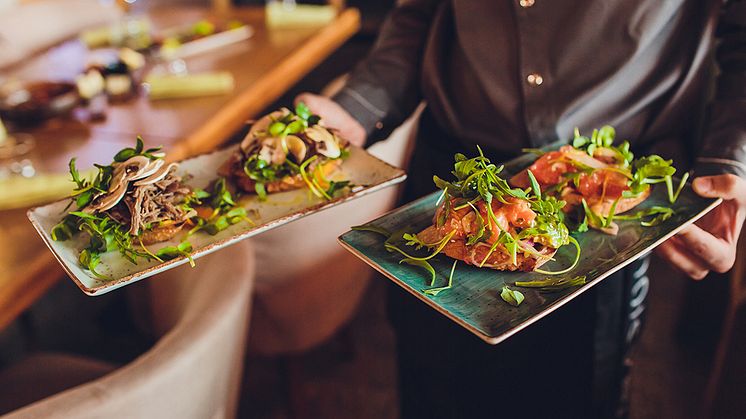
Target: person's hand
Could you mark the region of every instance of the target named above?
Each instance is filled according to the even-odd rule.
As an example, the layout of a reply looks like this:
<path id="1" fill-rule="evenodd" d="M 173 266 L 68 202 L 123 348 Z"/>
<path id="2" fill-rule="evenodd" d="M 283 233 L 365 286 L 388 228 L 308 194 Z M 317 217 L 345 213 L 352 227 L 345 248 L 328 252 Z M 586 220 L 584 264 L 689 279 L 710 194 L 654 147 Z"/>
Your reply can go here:
<path id="1" fill-rule="evenodd" d="M 712 270 L 723 274 L 733 266 L 736 256 L 737 242 L 746 214 L 746 180 L 731 174 L 701 177 L 694 179 L 693 188 L 697 194 L 704 197 L 715 198 L 721 197 L 724 201 L 694 224 L 689 226 L 657 248 L 657 253 L 677 268 L 692 278 L 698 280 L 702 279 Z"/>
<path id="2" fill-rule="evenodd" d="M 325 127 L 334 128 L 339 132 L 340 136 L 356 146 L 363 146 L 365 142 L 366 136 L 365 130 L 361 124 L 336 102 L 326 97 L 309 93 L 302 93 L 295 98 L 295 104 L 302 102 L 306 104 L 312 113 L 319 115 L 323 119 Z"/>

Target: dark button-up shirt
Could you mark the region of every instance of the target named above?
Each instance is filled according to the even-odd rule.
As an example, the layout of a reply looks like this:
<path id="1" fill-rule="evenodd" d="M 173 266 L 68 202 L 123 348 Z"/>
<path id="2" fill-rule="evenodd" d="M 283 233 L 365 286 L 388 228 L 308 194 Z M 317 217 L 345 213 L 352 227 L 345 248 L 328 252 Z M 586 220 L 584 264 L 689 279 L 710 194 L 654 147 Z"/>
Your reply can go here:
<path id="1" fill-rule="evenodd" d="M 706 171 L 732 172 L 746 177 L 746 1 L 694 0 L 403 0 L 391 13 L 370 56 L 356 68 L 345 88 L 334 98 L 367 128 L 370 142 L 377 140 L 408 116 L 420 101 L 425 100 L 433 120 L 463 150 L 473 150 L 477 143 L 504 157 L 518 153 L 522 147 L 534 147 L 570 137 L 575 126 L 584 131 L 607 124 L 617 127 L 618 139 L 629 139 L 638 150 L 654 144 L 676 143 L 688 151 Z M 418 147 L 428 147 L 425 138 Z"/>

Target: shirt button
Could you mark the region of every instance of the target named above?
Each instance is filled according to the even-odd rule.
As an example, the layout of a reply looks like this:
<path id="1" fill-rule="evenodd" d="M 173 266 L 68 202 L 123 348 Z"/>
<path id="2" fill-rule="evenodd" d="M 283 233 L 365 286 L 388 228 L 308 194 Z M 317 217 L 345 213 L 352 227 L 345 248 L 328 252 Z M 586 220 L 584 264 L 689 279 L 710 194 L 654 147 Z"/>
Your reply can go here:
<path id="1" fill-rule="evenodd" d="M 543 78 L 540 74 L 536 73 L 530 73 L 526 78 L 527 83 L 532 86 L 538 86 L 542 84 L 543 82 Z"/>
<path id="2" fill-rule="evenodd" d="M 519 3 L 520 6 L 524 8 L 528 8 L 532 7 L 535 3 L 535 0 L 520 0 Z"/>

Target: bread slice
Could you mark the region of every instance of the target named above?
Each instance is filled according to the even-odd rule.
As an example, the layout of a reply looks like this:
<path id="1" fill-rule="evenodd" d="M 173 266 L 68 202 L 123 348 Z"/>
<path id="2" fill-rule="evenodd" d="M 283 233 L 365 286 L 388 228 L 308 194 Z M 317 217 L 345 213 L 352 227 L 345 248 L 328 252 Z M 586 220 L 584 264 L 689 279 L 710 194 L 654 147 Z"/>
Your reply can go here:
<path id="1" fill-rule="evenodd" d="M 536 251 L 542 256 L 518 252 L 515 265 L 511 259 L 511 255 L 500 245 L 494 252 L 490 253 L 491 244 L 479 243 L 472 245 L 467 245 L 465 239 L 451 239 L 441 251 L 451 258 L 463 261 L 469 265 L 481 266 L 502 271 L 533 271 L 551 259 L 557 250 L 546 246 Z M 423 243 L 438 243 L 445 237 L 444 231 L 434 226 L 430 226 L 416 235 Z M 483 266 L 482 261 L 489 254 Z"/>
<path id="2" fill-rule="evenodd" d="M 148 245 L 169 240 L 174 237 L 182 230 L 184 223 L 180 223 L 176 224 L 158 226 L 142 232 L 140 238 L 144 244 Z"/>

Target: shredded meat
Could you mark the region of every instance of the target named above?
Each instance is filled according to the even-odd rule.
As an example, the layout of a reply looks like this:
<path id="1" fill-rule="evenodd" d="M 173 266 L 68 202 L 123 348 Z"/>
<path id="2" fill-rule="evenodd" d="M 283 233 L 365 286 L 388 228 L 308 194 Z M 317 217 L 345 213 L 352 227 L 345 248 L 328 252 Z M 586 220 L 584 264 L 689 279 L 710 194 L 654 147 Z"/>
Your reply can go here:
<path id="1" fill-rule="evenodd" d="M 143 231 L 162 222 L 172 225 L 180 225 L 193 215 L 183 210 L 180 205 L 191 192 L 190 188 L 184 185 L 181 177 L 174 174 L 173 170 L 161 180 L 153 184 L 135 187 L 131 186 L 127 193 L 120 203 L 109 211 L 112 218 L 130 226 L 129 233 L 133 235 L 138 235 L 140 231 Z"/>

